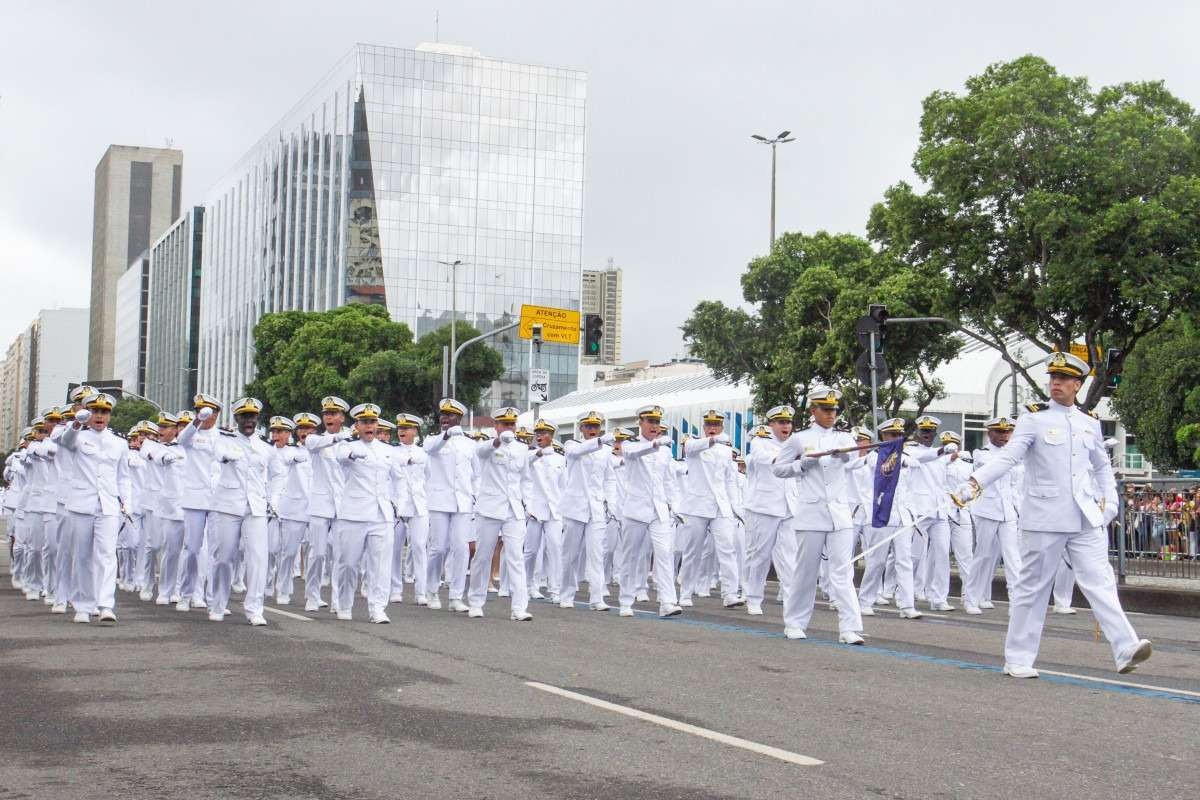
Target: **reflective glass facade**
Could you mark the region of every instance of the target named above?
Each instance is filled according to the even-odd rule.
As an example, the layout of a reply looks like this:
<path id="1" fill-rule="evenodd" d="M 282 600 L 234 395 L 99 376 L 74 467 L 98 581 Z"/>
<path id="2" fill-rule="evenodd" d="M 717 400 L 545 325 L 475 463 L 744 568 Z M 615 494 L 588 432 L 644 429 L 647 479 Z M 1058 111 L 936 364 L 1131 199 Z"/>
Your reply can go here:
<path id="1" fill-rule="evenodd" d="M 252 328 L 263 313 L 286 309 L 323 310 L 350 302 L 385 303 L 392 317 L 409 325 L 417 337 L 451 322 L 452 295 L 457 294 L 458 316 L 485 332 L 516 318 L 523 303 L 579 309 L 582 250 L 586 75 L 574 70 L 523 65 L 487 58 L 465 48 L 426 44 L 414 50 L 358 44 L 209 194 L 206 204 L 198 387 L 229 399 L 239 394 L 253 372 Z M 504 355 L 506 372 L 484 403 L 525 405 L 529 344 L 503 334 L 496 344 Z M 579 356 L 577 346 L 545 345 L 540 364 L 552 369 L 552 398 L 575 389 Z M 456 293 L 446 263 L 458 260 Z"/>
<path id="2" fill-rule="evenodd" d="M 146 386 L 149 397 L 163 407 L 175 411 L 188 407 L 196 391 L 204 209 L 198 205 L 178 219 L 154 244 L 151 250 L 149 321 L 146 367 Z"/>

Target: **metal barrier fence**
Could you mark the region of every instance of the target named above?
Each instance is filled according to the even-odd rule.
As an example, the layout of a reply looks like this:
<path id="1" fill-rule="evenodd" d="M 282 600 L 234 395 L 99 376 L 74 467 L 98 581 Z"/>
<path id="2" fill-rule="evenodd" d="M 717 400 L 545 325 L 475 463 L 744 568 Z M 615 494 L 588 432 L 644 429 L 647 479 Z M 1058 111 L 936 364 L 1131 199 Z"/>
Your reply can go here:
<path id="1" fill-rule="evenodd" d="M 1136 481 L 1120 481 L 1118 485 L 1121 506 L 1119 515 L 1109 530 L 1110 559 L 1122 584 L 1127 575 L 1200 579 L 1200 480 L 1162 478 Z"/>

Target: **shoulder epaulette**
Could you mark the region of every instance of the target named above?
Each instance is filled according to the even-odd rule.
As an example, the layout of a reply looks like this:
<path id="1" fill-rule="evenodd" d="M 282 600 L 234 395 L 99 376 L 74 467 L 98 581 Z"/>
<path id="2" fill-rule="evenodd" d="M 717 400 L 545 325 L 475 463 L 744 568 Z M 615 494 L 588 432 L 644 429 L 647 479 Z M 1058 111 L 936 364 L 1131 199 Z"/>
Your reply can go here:
<path id="1" fill-rule="evenodd" d="M 909 440 L 904 443 L 904 447 L 916 446 L 920 446 L 918 442 L 914 440 Z"/>
<path id="2" fill-rule="evenodd" d="M 233 432 L 228 430 L 221 428 L 223 429 L 219 429 L 220 434 L 226 436 L 230 437 L 234 437 L 237 435 Z"/>
<path id="3" fill-rule="evenodd" d="M 1084 412 L 1089 416 L 1095 419 L 1100 420 L 1099 416 L 1095 410 L 1091 409 Z"/>
<path id="4" fill-rule="evenodd" d="M 1050 407 L 1048 403 L 1042 403 L 1035 402 L 1026 404 L 1026 409 L 1031 412 L 1038 412 L 1043 411 Z"/>

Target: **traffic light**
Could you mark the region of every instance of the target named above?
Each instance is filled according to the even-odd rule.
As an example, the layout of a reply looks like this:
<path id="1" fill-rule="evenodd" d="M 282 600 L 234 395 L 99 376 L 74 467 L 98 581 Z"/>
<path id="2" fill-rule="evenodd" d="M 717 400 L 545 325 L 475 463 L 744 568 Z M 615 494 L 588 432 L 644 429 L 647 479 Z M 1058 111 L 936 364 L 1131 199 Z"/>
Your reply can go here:
<path id="1" fill-rule="evenodd" d="M 596 314 L 586 314 L 584 324 L 584 355 L 590 357 L 599 357 L 601 353 L 601 341 L 603 337 L 603 318 Z"/>
<path id="2" fill-rule="evenodd" d="M 883 352 L 883 337 L 884 331 L 889 315 L 886 305 L 878 304 L 870 304 L 868 315 L 878 326 L 875 338 L 875 351 L 879 353 Z"/>
<path id="3" fill-rule="evenodd" d="M 1108 349 L 1105 354 L 1105 372 L 1106 378 L 1105 395 L 1110 394 L 1118 388 L 1121 378 L 1120 374 L 1123 366 L 1123 351 L 1120 349 Z"/>

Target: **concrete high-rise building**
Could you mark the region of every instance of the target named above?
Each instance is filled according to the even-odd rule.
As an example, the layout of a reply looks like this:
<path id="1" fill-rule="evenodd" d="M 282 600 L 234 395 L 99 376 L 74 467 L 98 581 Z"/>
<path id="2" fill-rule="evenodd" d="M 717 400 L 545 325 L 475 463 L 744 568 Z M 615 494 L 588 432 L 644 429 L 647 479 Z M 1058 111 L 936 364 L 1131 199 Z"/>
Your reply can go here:
<path id="1" fill-rule="evenodd" d="M 33 417 L 50 407 L 66 402 L 69 384 L 81 382 L 87 362 L 88 308 L 42 310 L 27 328 L 10 345 L 0 368 L 0 450 L 6 450 L 16 445 L 20 432 Z"/>
<path id="2" fill-rule="evenodd" d="M 149 247 L 180 215 L 183 154 L 179 150 L 111 145 L 96 167 L 92 254 L 90 325 L 88 345 L 87 375 L 90 380 L 113 378 L 117 304 L 117 283 L 131 262 Z"/>
<path id="3" fill-rule="evenodd" d="M 198 388 L 227 400 L 240 394 L 253 375 L 253 327 L 264 313 L 288 310 L 324 310 L 350 303 L 381 303 L 417 337 L 449 324 L 457 302 L 457 317 L 486 332 L 518 317 L 522 303 L 578 309 L 582 255 L 586 74 L 572 69 L 525 65 L 488 58 L 469 48 L 440 44 L 407 49 L 357 44 L 206 196 Z M 524 403 L 530 346 L 513 335 L 490 341 L 504 356 L 505 371 L 484 404 Z M 573 390 L 577 379 L 579 346 L 546 344 L 540 363 L 551 370 L 551 397 Z M 438 262 L 462 262 L 455 270 Z"/>
<path id="4" fill-rule="evenodd" d="M 148 249 L 135 258 L 117 282 L 114 346 L 114 367 L 111 375 L 124 390 L 143 396 L 147 394 L 146 377 L 149 310 L 150 254 Z"/>
<path id="5" fill-rule="evenodd" d="M 201 275 L 204 221 L 204 207 L 196 206 L 179 218 L 152 246 L 150 262 L 148 334 L 145 376 L 147 396 L 165 408 L 179 410 L 188 406 L 197 389 Z"/>
<path id="6" fill-rule="evenodd" d="M 581 312 L 585 314 L 599 314 L 604 322 L 600 357 L 583 357 L 583 363 L 620 364 L 622 354 L 621 341 L 622 319 L 622 270 L 613 266 L 611 258 L 607 267 L 602 270 L 583 270 L 581 294 L 582 302 Z"/>

